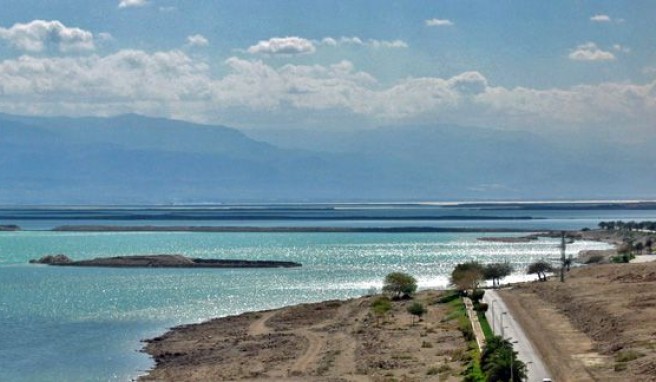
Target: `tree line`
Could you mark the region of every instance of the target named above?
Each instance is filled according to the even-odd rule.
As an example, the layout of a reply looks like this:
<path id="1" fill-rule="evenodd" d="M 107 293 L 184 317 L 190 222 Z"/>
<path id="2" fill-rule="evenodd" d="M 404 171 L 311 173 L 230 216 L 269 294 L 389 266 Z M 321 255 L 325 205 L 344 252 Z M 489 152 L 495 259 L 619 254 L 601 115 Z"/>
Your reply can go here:
<path id="1" fill-rule="evenodd" d="M 639 222 L 633 221 L 624 222 L 624 221 L 619 220 L 617 221 L 603 221 L 598 223 L 598 227 L 603 230 L 611 230 L 630 231 L 641 230 L 652 231 L 656 231 L 656 222 L 652 221 L 643 221 Z"/>

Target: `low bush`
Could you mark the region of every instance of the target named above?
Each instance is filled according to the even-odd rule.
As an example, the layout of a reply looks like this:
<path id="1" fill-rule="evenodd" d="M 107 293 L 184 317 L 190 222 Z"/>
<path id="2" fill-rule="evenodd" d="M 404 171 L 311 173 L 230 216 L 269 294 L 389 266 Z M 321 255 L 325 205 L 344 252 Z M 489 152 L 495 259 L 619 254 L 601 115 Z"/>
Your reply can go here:
<path id="1" fill-rule="evenodd" d="M 485 293 L 485 290 L 481 289 L 475 289 L 471 294 L 471 300 L 475 303 L 481 300 L 483 297 Z"/>
<path id="2" fill-rule="evenodd" d="M 615 359 L 616 362 L 623 363 L 629 362 L 644 356 L 644 355 L 636 351 L 632 350 L 624 350 L 626 351 L 621 351 L 616 354 Z"/>
<path id="3" fill-rule="evenodd" d="M 600 255 L 594 255 L 587 259 L 586 264 L 593 264 L 602 262 L 604 258 L 604 256 Z"/>
<path id="4" fill-rule="evenodd" d="M 474 309 L 479 312 L 485 312 L 487 311 L 489 307 L 487 303 L 479 303 L 475 305 L 474 304 Z"/>
<path id="5" fill-rule="evenodd" d="M 625 363 L 616 363 L 614 366 L 614 370 L 618 372 L 621 371 L 626 370 L 627 368 L 627 364 Z"/>

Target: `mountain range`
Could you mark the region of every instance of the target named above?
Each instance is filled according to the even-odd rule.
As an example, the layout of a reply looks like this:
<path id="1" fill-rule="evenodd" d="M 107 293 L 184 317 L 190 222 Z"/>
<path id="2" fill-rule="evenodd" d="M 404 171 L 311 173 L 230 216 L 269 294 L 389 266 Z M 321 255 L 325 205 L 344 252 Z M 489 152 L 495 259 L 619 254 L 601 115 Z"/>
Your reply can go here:
<path id="1" fill-rule="evenodd" d="M 656 193 L 656 142 L 646 142 L 636 145 L 619 145 L 596 139 L 570 140 L 550 140 L 532 133 L 447 125 L 419 126 L 393 126 L 347 132 L 314 132 L 306 130 L 258 132 L 136 115 L 85 118 L 29 117 L 0 114 L 0 204 L 176 204 L 199 203 L 363 201 L 577 199 L 620 199 L 653 198 Z"/>

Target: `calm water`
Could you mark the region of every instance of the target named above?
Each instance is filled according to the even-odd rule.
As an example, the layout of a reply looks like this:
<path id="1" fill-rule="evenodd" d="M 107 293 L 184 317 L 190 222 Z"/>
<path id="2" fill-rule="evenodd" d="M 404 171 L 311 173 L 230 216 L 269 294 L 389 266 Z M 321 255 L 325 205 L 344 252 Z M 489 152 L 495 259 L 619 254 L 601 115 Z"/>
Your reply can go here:
<path id="1" fill-rule="evenodd" d="M 475 240 L 483 234 L 411 233 L 60 233 L 42 231 L 0 232 L 0 380 L 23 381 L 64 380 L 70 381 L 109 380 L 129 380 L 152 366 L 149 358 L 139 352 L 141 339 L 159 334 L 172 325 L 201 321 L 212 317 L 312 301 L 358 296 L 380 286 L 384 275 L 397 269 L 417 276 L 421 287 L 443 287 L 454 264 L 471 258 L 486 262 L 509 261 L 516 266 L 519 276 L 527 264 L 539 258 L 558 257 L 558 242 L 553 240 L 516 244 L 491 243 Z M 75 259 L 103 256 L 162 253 L 179 253 L 194 257 L 290 260 L 301 262 L 304 267 L 297 269 L 227 270 L 59 268 L 26 264 L 29 259 L 56 253 L 64 253 Z M 572 212 L 538 221 L 541 228 L 578 228 L 597 225 L 594 216 Z M 325 225 L 400 225 L 398 221 L 362 221 L 354 220 L 329 223 L 318 219 L 318 223 Z M 588 242 L 569 245 L 567 251 L 573 254 L 584 248 L 606 248 L 605 244 Z M 51 220 L 26 219 L 35 227 L 53 225 Z M 271 224 L 292 225 L 313 225 L 294 220 L 281 222 L 267 219 Z M 485 223 L 481 221 L 460 221 L 460 227 Z M 426 225 L 424 221 L 406 220 L 403 225 Z M 505 226 L 502 220 L 487 223 L 491 227 Z M 521 222 L 507 220 L 505 224 L 516 228 Z M 633 212 L 613 212 L 619 219 Z M 443 226 L 456 223 L 449 221 L 434 225 Z M 207 225 L 207 220 L 194 224 Z"/>

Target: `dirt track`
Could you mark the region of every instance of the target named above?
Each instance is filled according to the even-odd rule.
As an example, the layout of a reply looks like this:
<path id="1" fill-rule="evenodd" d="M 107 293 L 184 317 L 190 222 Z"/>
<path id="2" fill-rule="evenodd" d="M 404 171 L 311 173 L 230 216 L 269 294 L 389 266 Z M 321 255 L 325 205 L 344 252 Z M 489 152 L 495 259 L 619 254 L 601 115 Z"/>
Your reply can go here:
<path id="1" fill-rule="evenodd" d="M 446 314 L 447 306 L 430 304 L 437 299 L 438 292 L 423 292 L 416 298 L 430 306 L 422 322 L 412 325 L 412 317 L 405 311 L 409 301 L 394 302 L 392 311 L 384 322 L 378 324 L 370 309 L 372 298 L 305 304 L 282 309 L 213 320 L 202 324 L 177 328 L 147 344 L 147 351 L 155 357 L 158 366 L 142 380 L 172 381 L 187 380 L 290 380 L 317 381 L 385 381 L 395 379 L 405 381 L 459 381 L 462 368 L 460 357 L 466 347 L 454 321 L 442 321 Z"/>

